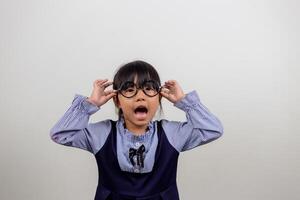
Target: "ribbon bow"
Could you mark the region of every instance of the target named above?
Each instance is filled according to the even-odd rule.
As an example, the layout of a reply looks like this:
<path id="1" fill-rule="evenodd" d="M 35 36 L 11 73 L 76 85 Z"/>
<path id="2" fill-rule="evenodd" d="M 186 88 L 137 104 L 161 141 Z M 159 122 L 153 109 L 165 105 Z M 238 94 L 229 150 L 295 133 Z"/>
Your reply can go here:
<path id="1" fill-rule="evenodd" d="M 129 157 L 132 164 L 133 165 L 135 165 L 135 163 L 133 159 L 134 156 L 137 156 L 137 165 L 142 166 L 140 167 L 144 167 L 144 158 L 143 154 L 145 151 L 145 147 L 146 146 L 142 145 L 137 149 L 131 148 L 129 150 Z"/>

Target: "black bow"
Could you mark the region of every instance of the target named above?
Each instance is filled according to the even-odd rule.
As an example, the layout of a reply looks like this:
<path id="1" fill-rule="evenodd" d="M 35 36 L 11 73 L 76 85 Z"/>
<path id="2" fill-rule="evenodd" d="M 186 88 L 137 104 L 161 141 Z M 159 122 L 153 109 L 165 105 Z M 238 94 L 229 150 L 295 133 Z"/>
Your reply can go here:
<path id="1" fill-rule="evenodd" d="M 136 154 L 137 158 L 137 165 L 142 166 L 140 167 L 144 167 L 144 158 L 143 154 L 145 151 L 145 147 L 146 146 L 142 145 L 137 149 L 131 148 L 129 150 L 129 157 L 132 164 L 133 165 L 135 165 L 135 163 L 133 159 L 133 158 Z"/>

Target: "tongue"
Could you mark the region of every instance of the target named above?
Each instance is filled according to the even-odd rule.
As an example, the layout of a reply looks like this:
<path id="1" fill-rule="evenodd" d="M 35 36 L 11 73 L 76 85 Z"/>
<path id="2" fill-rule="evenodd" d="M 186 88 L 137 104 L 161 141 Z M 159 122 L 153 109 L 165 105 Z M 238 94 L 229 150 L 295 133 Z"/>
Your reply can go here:
<path id="1" fill-rule="evenodd" d="M 138 120 L 144 120 L 146 118 L 147 114 L 146 112 L 136 112 L 135 115 Z"/>

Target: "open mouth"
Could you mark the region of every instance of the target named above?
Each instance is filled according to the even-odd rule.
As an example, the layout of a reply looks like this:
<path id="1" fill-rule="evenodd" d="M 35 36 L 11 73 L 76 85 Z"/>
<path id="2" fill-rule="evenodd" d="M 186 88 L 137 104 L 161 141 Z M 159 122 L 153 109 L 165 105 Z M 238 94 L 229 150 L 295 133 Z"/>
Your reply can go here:
<path id="1" fill-rule="evenodd" d="M 139 106 L 134 109 L 135 116 L 137 120 L 142 121 L 146 120 L 147 118 L 148 109 L 144 106 Z"/>
<path id="2" fill-rule="evenodd" d="M 137 115 L 139 113 L 143 114 L 147 114 L 148 110 L 145 106 L 138 106 L 137 109 L 136 107 L 134 111 Z"/>

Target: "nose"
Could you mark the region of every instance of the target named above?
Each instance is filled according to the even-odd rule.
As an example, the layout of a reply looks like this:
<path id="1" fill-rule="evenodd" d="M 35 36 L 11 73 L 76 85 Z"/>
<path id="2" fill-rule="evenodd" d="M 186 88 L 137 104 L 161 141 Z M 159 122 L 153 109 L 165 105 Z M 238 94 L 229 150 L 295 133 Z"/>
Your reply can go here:
<path id="1" fill-rule="evenodd" d="M 142 89 L 138 89 L 137 92 L 136 96 L 135 96 L 137 101 L 141 100 L 145 100 L 145 95 Z"/>

